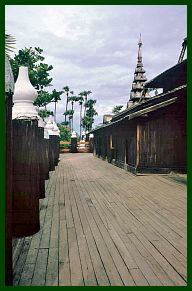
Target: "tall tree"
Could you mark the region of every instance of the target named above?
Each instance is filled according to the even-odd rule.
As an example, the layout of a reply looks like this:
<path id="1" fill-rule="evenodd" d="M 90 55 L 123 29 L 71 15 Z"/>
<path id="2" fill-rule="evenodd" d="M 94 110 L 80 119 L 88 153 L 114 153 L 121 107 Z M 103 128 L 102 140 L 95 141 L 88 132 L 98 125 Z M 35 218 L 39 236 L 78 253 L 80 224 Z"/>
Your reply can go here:
<path id="1" fill-rule="evenodd" d="M 72 107 L 71 109 L 73 113 L 71 119 L 71 128 L 73 132 L 73 123 L 74 109 L 74 103 L 79 101 L 79 97 L 77 96 L 70 96 L 68 99 L 70 103 L 71 101 Z"/>
<path id="2" fill-rule="evenodd" d="M 71 139 L 71 133 L 69 127 L 68 127 L 62 123 L 60 124 L 58 123 L 57 125 L 60 131 L 60 140 L 65 141 L 70 141 Z"/>
<path id="3" fill-rule="evenodd" d="M 84 129 L 89 131 L 90 130 L 92 129 L 92 126 L 94 122 L 94 116 L 98 115 L 98 114 L 95 109 L 94 106 L 96 104 L 96 100 L 89 99 L 86 103 L 85 105 L 86 109 L 86 114 L 82 121 L 83 121 L 83 125 Z"/>
<path id="4" fill-rule="evenodd" d="M 54 102 L 55 104 L 54 117 L 55 123 L 56 121 L 56 106 L 58 101 L 61 100 L 61 97 L 60 97 L 63 93 L 63 91 L 57 91 L 54 89 L 51 94 L 51 102 Z"/>
<path id="5" fill-rule="evenodd" d="M 68 124 L 71 131 L 71 120 L 74 113 L 74 111 L 72 110 L 68 110 L 63 113 L 64 116 L 68 116 L 69 118 Z M 64 125 L 66 125 L 66 121 L 64 121 Z"/>
<path id="6" fill-rule="evenodd" d="M 29 69 L 29 77 L 32 84 L 37 90 L 39 94 L 45 88 L 51 86 L 52 78 L 49 77 L 50 72 L 53 68 L 54 67 L 43 62 L 45 58 L 42 55 L 43 51 L 41 48 L 37 47 L 36 46 L 33 50 L 32 47 L 28 48 L 25 47 L 25 48 L 18 51 L 18 54 L 15 55 L 14 58 L 10 60 L 10 61 L 12 68 L 15 81 L 16 81 L 18 75 L 19 67 L 20 66 L 27 66 Z"/>
<path id="7" fill-rule="evenodd" d="M 86 114 L 86 103 L 88 98 L 88 94 L 89 95 L 92 93 L 89 89 L 88 91 L 84 91 L 82 92 L 84 97 L 85 97 L 84 100 L 84 118 Z"/>
<path id="8" fill-rule="evenodd" d="M 81 139 L 82 127 L 82 108 L 84 100 L 83 95 L 84 97 L 83 92 L 80 92 L 79 94 L 79 98 L 80 112 L 80 137 Z"/>
<path id="9" fill-rule="evenodd" d="M 65 112 L 67 112 L 68 108 L 68 98 L 70 90 L 68 86 L 64 86 L 66 87 L 63 87 L 64 92 L 66 93 L 66 98 L 67 96 L 66 101 L 66 105 Z M 66 123 L 66 119 L 67 115 L 65 115 L 65 121 Z"/>

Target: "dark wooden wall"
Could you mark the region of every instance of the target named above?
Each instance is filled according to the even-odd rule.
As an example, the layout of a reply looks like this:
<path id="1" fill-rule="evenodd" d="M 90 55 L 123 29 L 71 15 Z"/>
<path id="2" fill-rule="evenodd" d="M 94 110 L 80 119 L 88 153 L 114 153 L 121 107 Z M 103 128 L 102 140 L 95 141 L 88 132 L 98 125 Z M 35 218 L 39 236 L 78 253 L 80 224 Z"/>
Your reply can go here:
<path id="1" fill-rule="evenodd" d="M 186 171 L 186 98 L 181 98 L 176 103 L 150 113 L 146 116 L 120 122 L 116 124 L 100 129 L 94 133 L 94 151 L 95 155 L 103 159 L 105 159 L 120 167 L 139 172 L 168 172 L 172 170 Z M 111 137 L 112 139 L 113 148 L 111 148 Z"/>
<path id="2" fill-rule="evenodd" d="M 145 119 L 141 122 L 140 131 L 139 165 L 138 166 L 139 169 L 160 168 L 165 168 L 174 170 L 186 170 L 186 120 L 185 107 L 183 102 L 179 102 L 169 106 L 168 108 L 160 110 L 157 112 L 150 115 L 149 119 L 145 120 Z"/>

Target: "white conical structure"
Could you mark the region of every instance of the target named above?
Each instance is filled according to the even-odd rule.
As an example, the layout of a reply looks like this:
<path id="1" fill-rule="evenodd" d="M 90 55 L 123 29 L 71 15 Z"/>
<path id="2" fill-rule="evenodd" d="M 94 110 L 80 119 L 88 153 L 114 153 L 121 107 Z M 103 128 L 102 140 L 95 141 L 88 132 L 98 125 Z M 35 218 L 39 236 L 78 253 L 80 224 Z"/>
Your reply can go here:
<path id="1" fill-rule="evenodd" d="M 59 133 L 57 125 L 55 124 L 53 127 L 52 131 L 52 135 L 60 136 L 59 135 Z"/>
<path id="2" fill-rule="evenodd" d="M 94 134 L 92 133 L 89 134 L 89 139 L 90 139 L 94 138 Z"/>
<path id="3" fill-rule="evenodd" d="M 77 135 L 75 131 L 73 131 L 71 137 L 72 138 L 77 138 Z"/>
<path id="4" fill-rule="evenodd" d="M 38 119 L 38 113 L 36 108 L 33 104 L 33 103 L 36 98 L 38 94 L 34 87 L 32 85 L 29 79 L 28 71 L 28 67 L 21 66 L 20 68 L 19 66 L 19 74 L 17 80 L 15 84 L 15 91 L 13 97 L 13 102 L 14 104 L 12 114 L 12 119 Z"/>
<path id="5" fill-rule="evenodd" d="M 85 138 L 85 131 L 83 129 L 81 139 L 83 142 Z"/>
<path id="6" fill-rule="evenodd" d="M 44 137 L 45 139 L 49 139 L 49 133 L 47 129 L 45 127 L 44 130 Z"/>
<path id="7" fill-rule="evenodd" d="M 54 129 L 54 131 L 57 131 L 57 135 L 60 136 L 60 131 L 55 121 L 53 121 Z"/>
<path id="8" fill-rule="evenodd" d="M 39 115 L 38 120 L 38 127 L 45 128 L 45 122 Z"/>
<path id="9" fill-rule="evenodd" d="M 54 127 L 53 122 L 52 124 L 51 120 L 48 120 L 48 121 L 45 126 L 45 130 L 46 128 L 48 130 L 48 134 L 51 135 L 53 135 L 53 131 L 52 131 Z"/>

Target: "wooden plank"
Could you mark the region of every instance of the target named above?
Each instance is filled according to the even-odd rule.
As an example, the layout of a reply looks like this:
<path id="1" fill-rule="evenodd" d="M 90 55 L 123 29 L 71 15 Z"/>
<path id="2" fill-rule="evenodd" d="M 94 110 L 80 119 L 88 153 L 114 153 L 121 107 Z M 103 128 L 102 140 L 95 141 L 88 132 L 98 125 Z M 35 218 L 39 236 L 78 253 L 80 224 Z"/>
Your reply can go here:
<path id="1" fill-rule="evenodd" d="M 83 195 L 83 189 L 81 189 L 79 184 L 78 186 L 77 184 L 77 189 L 78 189 L 74 194 L 75 199 L 78 206 L 79 215 L 81 220 L 83 230 L 85 235 L 89 250 L 93 266 L 97 281 L 98 285 L 103 286 L 105 286 L 110 285 L 108 277 L 106 273 L 105 267 L 104 265 L 96 244 L 93 234 L 84 210 L 82 201 L 79 195 Z M 79 193 L 80 189 L 82 190 L 81 193 L 80 191 Z"/>
<path id="2" fill-rule="evenodd" d="M 30 247 L 26 247 L 22 255 L 19 249 L 24 247 L 20 239 L 20 248 L 16 246 L 16 240 L 12 243 L 18 258 L 15 270 L 15 285 L 28 286 L 32 285 L 61 286 L 73 285 L 80 286 L 130 285 L 145 286 L 149 285 L 158 286 L 186 286 L 186 279 L 186 201 L 186 188 L 172 181 L 167 182 L 165 178 L 153 175 L 143 176 L 135 176 L 100 160 L 88 154 L 62 155 L 59 165 L 54 172 L 51 172 L 50 179 L 46 184 L 46 198 L 40 201 L 40 216 L 41 228 L 40 232 L 30 238 Z"/>
<path id="3" fill-rule="evenodd" d="M 25 263 L 27 255 L 30 245 L 31 241 L 31 237 L 26 238 L 25 237 L 24 242 L 21 249 L 20 248 L 20 253 L 16 264 L 14 269 L 13 270 L 13 285 L 18 285 L 21 277 L 21 274 L 25 265 Z"/>
<path id="4" fill-rule="evenodd" d="M 83 276 L 85 285 L 88 286 L 93 286 L 97 285 L 96 277 L 95 276 L 90 255 L 89 250 L 83 229 L 81 224 L 81 220 L 78 211 L 77 205 L 75 199 L 74 194 L 77 190 L 76 186 L 75 188 L 75 183 L 72 183 L 71 188 L 72 189 L 70 197 L 74 222 L 76 231 L 77 239 L 79 249 L 79 253 L 82 269 Z"/>
<path id="5" fill-rule="evenodd" d="M 71 285 L 70 276 L 69 258 L 69 254 L 68 237 L 66 221 L 65 220 L 61 220 L 60 222 L 59 231 L 60 234 L 59 239 L 59 259 L 58 257 L 59 263 L 59 286 L 67 286 Z"/>
<path id="6" fill-rule="evenodd" d="M 14 270 L 16 265 L 20 254 L 23 247 L 24 241 L 26 239 L 22 238 L 17 239 L 19 238 L 15 239 L 14 242 L 14 246 L 12 252 L 13 260 L 12 258 L 13 262 L 13 268 Z"/>
<path id="7" fill-rule="evenodd" d="M 48 249 L 44 249 L 40 248 L 38 254 L 36 263 L 34 273 L 31 284 L 33 286 L 43 286 L 45 285 L 46 275 L 47 264 L 48 254 Z"/>
<path id="8" fill-rule="evenodd" d="M 32 279 L 35 267 L 35 264 L 27 263 L 26 262 L 22 271 L 21 277 L 19 282 L 19 286 L 31 286 Z"/>
<path id="9" fill-rule="evenodd" d="M 139 286 L 149 286 L 149 284 L 146 279 L 143 275 L 141 271 L 139 270 L 141 269 L 136 268 L 134 269 L 130 269 L 131 276 L 133 277 L 136 285 Z"/>
<path id="10" fill-rule="evenodd" d="M 144 272 L 144 274 L 147 274 L 146 277 L 148 276 L 149 278 L 149 282 L 155 284 L 153 285 L 157 285 L 161 283 L 160 282 L 155 275 L 152 270 L 150 270 L 148 265 L 147 265 L 143 259 L 143 258 L 139 253 L 135 247 L 131 244 L 127 244 L 127 239 L 126 235 L 121 232 L 121 238 L 125 237 L 123 238 L 124 242 L 127 247 L 128 250 L 134 258 L 137 264 L 136 266 L 137 266 L 141 267 Z M 113 220 L 113 225 L 117 224 L 116 223 L 116 217 L 114 222 Z M 146 280 L 143 276 L 143 281 L 147 282 L 146 281 Z M 117 226 L 118 231 L 119 233 L 119 226 Z M 109 219 L 113 219 L 112 217 Z"/>
<path id="11" fill-rule="evenodd" d="M 112 285 L 122 285 L 123 283 L 119 275 L 115 265 L 112 259 L 108 249 L 104 241 L 96 223 L 95 222 L 90 210 L 87 205 L 86 200 L 82 199 L 82 197 L 79 199 L 81 199 L 84 209 L 84 211 L 87 217 L 87 219 L 89 223 L 98 249 L 101 257 L 104 263 L 108 277 L 109 277 L 110 283 Z"/>
<path id="12" fill-rule="evenodd" d="M 102 221 L 95 208 L 96 207 L 90 207 L 90 209 L 96 222 L 98 227 L 100 230 L 104 240 L 107 245 L 109 252 L 119 273 L 124 285 L 129 286 L 134 286 L 135 284 L 125 263 L 114 243 L 109 234 Z"/>
<path id="13" fill-rule="evenodd" d="M 83 276 L 81 266 L 78 248 L 77 239 L 75 231 L 75 228 L 68 228 L 68 234 L 69 252 L 69 261 L 70 265 L 71 281 L 71 285 L 74 286 L 83 286 L 84 284 Z"/>
<path id="14" fill-rule="evenodd" d="M 47 265 L 46 273 L 45 284 L 47 286 L 58 286 L 58 252 L 58 248 L 49 248 L 48 258 Z"/>

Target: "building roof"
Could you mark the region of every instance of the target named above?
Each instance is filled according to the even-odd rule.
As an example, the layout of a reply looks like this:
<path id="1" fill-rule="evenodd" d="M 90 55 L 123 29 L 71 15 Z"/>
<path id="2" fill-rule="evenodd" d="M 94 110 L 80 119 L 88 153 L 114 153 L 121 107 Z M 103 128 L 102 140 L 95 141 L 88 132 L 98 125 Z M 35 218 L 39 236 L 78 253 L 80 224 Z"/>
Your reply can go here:
<path id="1" fill-rule="evenodd" d="M 187 61 L 186 59 L 180 63 L 178 63 L 172 67 L 163 72 L 145 84 L 145 87 L 148 88 L 163 88 L 163 91 L 166 92 L 175 88 L 183 85 L 186 84 L 187 80 Z"/>
<path id="2" fill-rule="evenodd" d="M 142 103 L 141 103 L 134 105 L 130 108 L 128 108 L 113 117 L 110 123 L 104 125 L 91 131 L 93 133 L 106 127 L 115 125 L 123 120 L 127 119 L 130 120 L 134 118 L 136 118 L 145 114 L 159 109 L 167 106 L 176 102 L 179 98 L 183 98 L 187 95 L 186 94 L 187 85 L 182 85 L 182 86 L 175 88 L 172 90 L 165 93 L 163 93 L 152 98 Z"/>

